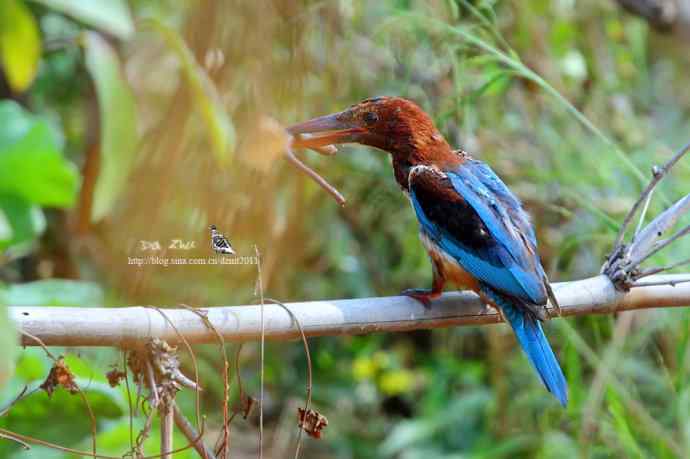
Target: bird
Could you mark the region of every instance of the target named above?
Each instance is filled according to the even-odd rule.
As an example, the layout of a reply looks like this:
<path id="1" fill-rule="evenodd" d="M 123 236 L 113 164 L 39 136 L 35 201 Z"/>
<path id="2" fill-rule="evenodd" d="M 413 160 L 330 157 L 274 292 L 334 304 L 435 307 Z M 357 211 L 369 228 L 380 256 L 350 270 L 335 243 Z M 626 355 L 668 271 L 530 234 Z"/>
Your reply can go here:
<path id="1" fill-rule="evenodd" d="M 537 251 L 537 240 L 528 215 L 520 201 L 488 165 L 464 151 L 452 148 L 427 114 L 415 102 L 399 97 L 386 96 L 366 99 L 339 112 L 319 117 L 288 127 L 295 148 L 309 148 L 348 143 L 355 143 L 381 150 L 390 155 L 395 180 L 404 194 L 408 197 L 418 221 L 421 242 L 428 253 L 432 267 L 431 289 L 409 289 L 401 292 L 419 301 L 427 308 L 439 297 L 448 282 L 473 290 L 486 303 L 497 309 L 512 328 L 520 345 L 546 388 L 565 408 L 568 400 L 567 382 L 557 359 L 544 333 L 541 322 L 546 319 L 546 305 L 549 299 L 557 309 L 557 303 Z"/>
<path id="2" fill-rule="evenodd" d="M 217 231 L 216 225 L 211 225 L 209 226 L 211 238 L 211 247 L 216 253 L 234 255 L 235 252 L 227 238 L 224 235 Z"/>

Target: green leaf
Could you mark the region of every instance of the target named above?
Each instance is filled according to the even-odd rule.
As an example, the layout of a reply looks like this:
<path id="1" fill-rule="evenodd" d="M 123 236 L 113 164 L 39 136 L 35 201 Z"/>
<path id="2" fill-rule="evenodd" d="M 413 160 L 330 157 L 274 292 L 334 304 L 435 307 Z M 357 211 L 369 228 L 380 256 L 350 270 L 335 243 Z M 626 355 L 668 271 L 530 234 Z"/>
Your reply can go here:
<path id="1" fill-rule="evenodd" d="M 86 65 L 95 83 L 98 100 L 101 125 L 101 161 L 99 174 L 95 189 L 91 217 L 94 222 L 103 218 L 110 212 L 117 198 L 126 185 L 128 176 L 134 163 L 138 141 L 136 108 L 134 97 L 123 74 L 117 54 L 104 38 L 93 32 L 87 32 L 85 36 Z"/>
<path id="2" fill-rule="evenodd" d="M 63 445 L 73 445 L 84 439 L 90 439 L 90 420 L 82 397 L 59 387 L 50 397 L 43 391 L 39 391 L 15 405 L 6 416 L 0 418 L 0 426 L 28 435 Z M 84 378 L 77 378 L 77 382 L 86 397 L 96 418 L 104 424 L 121 419 L 126 411 L 126 403 L 118 389 L 112 389 L 106 383 L 92 382 Z M 0 444 L 0 457 L 9 457 L 9 453 L 17 446 L 3 440 Z M 41 453 L 30 457 L 47 457 Z M 125 444 L 121 450 L 125 450 Z"/>
<path id="3" fill-rule="evenodd" d="M 2 15 L 0 15 L 0 59 L 10 87 L 14 92 L 22 92 L 30 86 L 36 76 L 41 54 L 41 40 L 37 24 L 33 16 L 22 0 L 4 0 L 2 8 Z"/>
<path id="4" fill-rule="evenodd" d="M 230 118 L 226 112 L 216 88 L 202 67 L 198 63 L 193 54 L 178 32 L 168 27 L 156 19 L 150 18 L 144 21 L 160 34 L 164 38 L 168 45 L 177 55 L 182 65 L 184 77 L 191 91 L 193 100 L 198 111 L 203 118 L 208 129 L 213 150 L 219 163 L 223 165 L 228 163 L 235 149 L 236 137 L 234 127 Z"/>
<path id="5" fill-rule="evenodd" d="M 26 383 L 34 381 L 44 380 L 49 371 L 48 359 L 46 359 L 44 350 L 37 347 L 33 347 L 24 349 L 19 358 L 17 363 L 15 372 L 16 378 Z"/>
<path id="6" fill-rule="evenodd" d="M 102 289 L 95 283 L 80 281 L 56 279 L 50 279 L 20 284 L 12 284 L 4 290 L 0 289 L 0 304 L 16 306 L 86 306 L 93 307 L 102 305 L 104 300 Z"/>
<path id="7" fill-rule="evenodd" d="M 60 145 L 54 133 L 45 121 L 31 114 L 12 101 L 1 101 L 0 106 L 0 194 L 8 194 L 23 198 L 30 203 L 48 206 L 71 207 L 74 203 L 78 186 L 78 173 L 74 165 L 65 159 L 60 151 Z"/>
<path id="8" fill-rule="evenodd" d="M 46 222 L 44 214 L 39 206 L 29 203 L 24 199 L 9 195 L 0 195 L 0 252 L 10 247 L 28 244 L 45 231 Z"/>
<path id="9" fill-rule="evenodd" d="M 131 15 L 126 1 L 120 0 L 33 0 L 56 10 L 66 14 L 78 20 L 93 26 L 99 29 L 107 32 L 121 39 L 128 39 L 134 32 L 134 27 Z"/>
<path id="10" fill-rule="evenodd" d="M 130 434 L 129 419 L 124 417 L 118 422 L 113 422 L 106 424 L 104 429 L 99 429 L 97 438 L 98 452 L 100 454 L 118 457 L 122 456 L 122 452 L 129 449 Z M 153 456 L 160 453 L 160 442 L 156 441 L 146 441 L 143 446 L 143 453 L 147 456 Z M 192 447 L 172 455 L 176 459 L 197 459 L 199 456 Z M 189 444 L 189 440 L 177 429 L 174 429 L 173 443 L 175 447 L 180 447 Z M 154 422 L 150 431 L 150 439 L 156 439 L 160 438 L 159 423 Z M 134 432 L 140 432 L 144 426 L 144 420 L 141 417 L 133 419 L 133 423 Z M 91 446 L 91 438 L 85 438 L 76 448 L 82 450 L 89 450 Z M 63 459 L 78 459 L 83 456 L 65 455 Z"/>

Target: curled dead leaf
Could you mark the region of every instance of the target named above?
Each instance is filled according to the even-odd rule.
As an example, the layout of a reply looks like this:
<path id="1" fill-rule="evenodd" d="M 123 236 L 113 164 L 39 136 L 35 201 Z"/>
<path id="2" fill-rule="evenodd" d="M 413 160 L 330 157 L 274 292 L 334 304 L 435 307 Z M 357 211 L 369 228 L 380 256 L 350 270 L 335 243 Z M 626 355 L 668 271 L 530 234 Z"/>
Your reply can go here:
<path id="1" fill-rule="evenodd" d="M 46 392 L 50 398 L 57 387 L 61 386 L 73 394 L 78 393 L 79 389 L 74 379 L 75 378 L 64 361 L 64 357 L 60 356 L 53 365 L 45 381 L 41 384 L 40 388 L 46 391 Z"/>
<path id="2" fill-rule="evenodd" d="M 126 373 L 115 368 L 107 373 L 106 372 L 106 376 L 108 380 L 109 385 L 114 388 L 115 387 L 117 387 L 120 383 L 120 381 L 126 377 Z"/>
<path id="3" fill-rule="evenodd" d="M 322 431 L 328 424 L 327 418 L 314 410 L 310 409 L 306 411 L 302 408 L 298 408 L 298 426 L 306 432 L 310 436 L 320 440 Z"/>
<path id="4" fill-rule="evenodd" d="M 241 415 L 245 420 L 249 417 L 256 402 L 256 399 L 243 393 L 242 394 L 239 403 L 233 408 L 233 412 Z"/>

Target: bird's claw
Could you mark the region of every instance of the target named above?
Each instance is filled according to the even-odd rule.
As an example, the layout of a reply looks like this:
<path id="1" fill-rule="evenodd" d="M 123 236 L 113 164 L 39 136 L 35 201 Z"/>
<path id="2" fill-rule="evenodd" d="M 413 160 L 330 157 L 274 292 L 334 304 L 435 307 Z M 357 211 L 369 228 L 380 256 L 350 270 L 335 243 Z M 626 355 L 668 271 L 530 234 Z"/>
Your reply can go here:
<path id="1" fill-rule="evenodd" d="M 423 289 L 415 288 L 413 289 L 407 289 L 401 292 L 401 295 L 410 297 L 418 301 L 427 309 L 431 308 L 431 300 L 439 295 L 436 294 L 429 289 Z"/>

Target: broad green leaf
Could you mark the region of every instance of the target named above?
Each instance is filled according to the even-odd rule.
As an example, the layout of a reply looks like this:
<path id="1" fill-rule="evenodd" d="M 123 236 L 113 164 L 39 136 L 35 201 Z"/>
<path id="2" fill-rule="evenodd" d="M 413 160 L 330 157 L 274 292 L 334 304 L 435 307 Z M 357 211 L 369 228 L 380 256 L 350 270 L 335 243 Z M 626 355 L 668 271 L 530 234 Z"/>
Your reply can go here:
<path id="1" fill-rule="evenodd" d="M 82 397 L 70 393 L 63 388 L 57 388 L 50 399 L 44 391 L 39 391 L 14 406 L 7 416 L 0 418 L 0 426 L 55 442 L 67 446 L 75 446 L 83 450 L 90 450 L 89 419 Z M 105 374 L 110 368 L 110 362 L 118 361 L 118 352 L 114 350 L 101 353 L 91 349 L 84 352 L 87 356 L 78 356 L 71 352 L 64 353 L 65 362 L 74 376 L 77 383 L 88 399 L 94 414 L 99 423 L 99 439 L 101 430 L 121 423 L 128 430 L 128 405 L 125 387 L 111 388 L 107 382 Z M 16 373 L 5 390 L 0 392 L 0 405 L 4 405 L 15 397 L 24 385 L 33 388 L 38 386 L 47 376 L 52 363 L 43 350 L 37 347 L 30 347 L 23 351 L 17 363 Z M 41 449 L 32 447 L 32 451 L 17 454 L 17 458 L 39 458 L 50 457 Z M 16 450 L 15 445 L 9 442 L 0 442 L 0 457 L 13 457 L 8 452 Z M 119 456 L 128 448 L 128 434 L 126 440 L 118 445 L 119 449 L 111 455 Z M 58 348 L 50 348 L 55 355 L 60 355 L 66 350 Z M 102 446 L 99 440 L 98 446 L 101 453 Z M 74 456 L 59 455 L 61 458 Z M 84 439 L 85 445 L 79 444 Z"/>
<path id="2" fill-rule="evenodd" d="M 26 383 L 30 382 L 44 380 L 49 371 L 49 360 L 45 358 L 45 354 L 44 350 L 38 347 L 31 347 L 23 350 L 17 362 L 15 374 L 17 379 L 19 379 Z"/>
<path id="3" fill-rule="evenodd" d="M 193 54 L 177 31 L 170 28 L 153 18 L 144 21 L 160 34 L 165 40 L 168 45 L 176 54 L 182 65 L 183 74 L 192 94 L 193 101 L 208 129 L 212 147 L 219 163 L 223 165 L 228 163 L 235 149 L 236 137 L 234 127 L 230 118 L 226 112 L 216 88 L 202 67 L 198 63 Z"/>
<path id="4" fill-rule="evenodd" d="M 107 32 L 121 39 L 127 39 L 133 34 L 134 30 L 133 21 L 126 0 L 34 0 L 34 1 L 66 14 L 78 20 L 93 26 L 99 29 Z"/>
<path id="5" fill-rule="evenodd" d="M 90 282 L 58 279 L 49 279 L 20 284 L 13 284 L 4 289 L 0 289 L 0 304 L 15 306 L 87 306 L 94 307 L 103 305 L 103 291 L 98 285 Z"/>
<path id="6" fill-rule="evenodd" d="M 78 173 L 74 165 L 65 159 L 61 153 L 59 143 L 54 133 L 45 121 L 31 114 L 12 101 L 1 101 L 0 106 L 0 195 L 12 195 L 22 198 L 30 203 L 47 206 L 68 207 L 74 204 L 78 187 Z"/>
<path id="7" fill-rule="evenodd" d="M 29 243 L 45 231 L 46 224 L 45 217 L 41 209 L 38 205 L 32 204 L 21 198 L 10 195 L 0 195 L 0 252 L 12 246 L 17 246 Z"/>
<path id="8" fill-rule="evenodd" d="M 0 426 L 28 435 L 63 445 L 74 445 L 82 440 L 90 438 L 90 419 L 82 397 L 59 387 L 50 397 L 43 391 L 39 391 L 14 406 L 5 417 L 0 418 Z M 112 389 L 106 383 L 93 382 L 88 379 L 79 377 L 75 380 L 87 398 L 97 420 L 106 425 L 110 421 L 121 419 L 127 411 L 126 403 L 119 389 Z M 16 445 L 3 440 L 0 444 L 0 457 L 7 458 Z M 43 453 L 31 457 L 44 458 Z"/>
<path id="9" fill-rule="evenodd" d="M 6 148 L 20 141 L 40 119 L 24 109 L 15 102 L 10 100 L 0 101 L 0 145 L 2 149 Z"/>
<path id="10" fill-rule="evenodd" d="M 2 7 L 2 13 L 0 17 L 0 57 L 3 69 L 10 87 L 15 92 L 22 92 L 30 86 L 36 76 L 41 54 L 41 41 L 38 27 L 35 19 L 22 0 L 4 0 Z"/>
<path id="11" fill-rule="evenodd" d="M 134 163 L 138 141 L 136 108 L 133 94 L 124 77 L 117 54 L 104 38 L 93 32 L 86 32 L 84 39 L 87 68 L 94 81 L 98 99 L 101 127 L 101 142 L 100 149 L 101 159 L 99 175 L 94 192 L 93 207 L 91 211 L 92 221 L 97 221 L 108 215 L 125 185 L 131 169 Z"/>
<path id="12" fill-rule="evenodd" d="M 106 424 L 104 429 L 100 429 L 97 436 L 98 453 L 118 457 L 122 456 L 123 451 L 129 450 L 130 433 L 129 428 L 129 418 L 123 417 L 118 423 L 114 422 Z M 152 440 L 144 443 L 143 448 L 143 453 L 147 456 L 154 456 L 160 453 L 160 441 Z M 174 429 L 173 436 L 173 441 L 174 447 L 180 448 L 190 443 L 178 429 Z M 199 456 L 192 447 L 172 455 L 176 459 L 198 459 Z M 160 438 L 159 422 L 154 422 L 151 429 L 149 438 L 154 439 Z M 144 420 L 141 416 L 133 420 L 134 432 L 140 432 L 144 425 Z M 77 449 L 83 450 L 89 450 L 91 446 L 91 438 L 85 438 L 82 442 L 77 445 Z M 64 455 L 64 459 L 78 459 L 83 456 Z"/>

